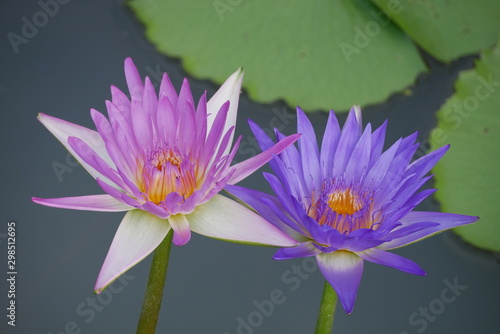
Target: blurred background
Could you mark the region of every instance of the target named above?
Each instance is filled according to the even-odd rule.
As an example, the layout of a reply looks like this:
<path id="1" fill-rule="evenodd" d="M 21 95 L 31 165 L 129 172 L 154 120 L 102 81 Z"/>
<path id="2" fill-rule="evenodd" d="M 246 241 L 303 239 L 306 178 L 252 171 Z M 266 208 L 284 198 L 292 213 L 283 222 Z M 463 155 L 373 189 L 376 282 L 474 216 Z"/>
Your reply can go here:
<path id="1" fill-rule="evenodd" d="M 123 213 L 103 213 L 54 209 L 33 204 L 30 197 L 61 197 L 102 193 L 101 189 L 35 117 L 41 112 L 94 129 L 89 112 L 91 107 L 103 112 L 111 83 L 126 91 L 123 62 L 126 57 L 132 57 L 142 76 L 149 76 L 157 85 L 162 72 L 168 72 L 175 87 L 179 89 L 183 78 L 188 76 L 195 99 L 205 91 L 211 96 L 219 87 L 211 81 L 193 78 L 184 71 L 181 60 L 163 55 L 145 36 L 145 28 L 122 1 L 57 1 L 57 9 L 44 10 L 46 2 L 5 0 L 0 3 L 0 67 L 1 159 L 2 191 L 0 230 L 0 287 L 0 333 L 74 334 L 79 333 L 135 333 L 149 270 L 151 256 L 136 265 L 99 296 L 93 294 L 94 284 Z M 272 261 L 274 249 L 237 245 L 194 235 L 189 243 L 181 247 L 173 246 L 157 333 L 313 333 L 323 285 L 323 278 L 312 261 L 300 259 L 285 261 Z M 420 264 L 429 275 L 418 277 L 367 262 L 353 315 L 347 317 L 339 306 L 333 333 L 379 333 L 383 334 L 444 333 L 494 333 L 499 327 L 500 256 L 467 245 L 451 231 L 395 251 Z M 453 92 L 453 84 L 461 70 L 473 68 L 475 56 L 463 57 L 446 65 L 419 50 L 429 71 L 418 75 L 404 93 L 394 93 L 384 102 L 363 107 L 363 119 L 376 127 L 389 118 L 387 145 L 418 130 L 423 152 L 429 148 L 428 135 L 436 123 L 435 113 Z M 250 118 L 266 129 L 276 127 L 286 134 L 293 134 L 296 128 L 295 109 L 281 100 L 263 104 L 250 99 L 245 89 L 241 96 L 236 132 L 244 136 L 236 161 L 242 161 L 260 152 L 245 121 Z M 7 227 L 12 220 L 16 226 L 16 327 L 7 325 Z M 267 166 L 240 184 L 264 191 L 270 191 L 260 172 L 269 170 Z M 312 108 L 309 116 L 321 138 L 328 114 Z M 423 211 L 439 211 L 439 205 L 431 197 L 418 208 Z M 274 292 L 284 296 L 270 309 L 261 309 Z M 215 5 L 209 0 L 208 8 L 218 15 Z M 228 68 L 225 77 L 229 76 L 236 68 Z M 315 87 L 307 85 L 306 89 L 314 93 Z M 345 114 L 339 114 L 340 122 L 345 121 Z"/>

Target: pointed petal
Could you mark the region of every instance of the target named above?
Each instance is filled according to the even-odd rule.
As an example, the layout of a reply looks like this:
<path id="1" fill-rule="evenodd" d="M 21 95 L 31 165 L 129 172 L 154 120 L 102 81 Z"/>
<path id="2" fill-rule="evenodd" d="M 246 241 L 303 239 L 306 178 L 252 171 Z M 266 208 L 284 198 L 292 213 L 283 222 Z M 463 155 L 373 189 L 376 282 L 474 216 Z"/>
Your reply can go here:
<path id="1" fill-rule="evenodd" d="M 94 288 L 95 292 L 99 293 L 103 290 L 118 277 L 147 256 L 161 243 L 169 231 L 170 226 L 167 220 L 159 218 L 149 213 L 139 210 L 130 210 L 124 217 L 116 233 L 101 270 Z"/>
<path id="2" fill-rule="evenodd" d="M 378 247 L 380 249 L 387 250 L 397 248 L 417 241 L 448 229 L 463 225 L 469 224 L 477 221 L 480 217 L 437 212 L 416 212 L 414 211 L 409 213 L 398 221 L 403 224 L 395 230 L 418 223 L 437 223 L 437 225 L 433 225 L 427 228 L 418 230 L 396 239 L 383 244 Z"/>
<path id="3" fill-rule="evenodd" d="M 320 190 L 322 180 L 320 170 L 318 145 L 314 129 L 311 123 L 303 111 L 297 106 L 297 132 L 301 134 L 301 138 L 298 143 L 302 164 L 302 168 L 304 175 L 304 179 L 306 183 L 307 189 L 311 190 L 316 189 Z"/>
<path id="4" fill-rule="evenodd" d="M 322 170 L 323 178 L 327 178 L 332 170 L 333 168 L 333 161 L 338 143 L 341 133 L 339 124 L 335 114 L 331 109 L 329 115 L 323 138 L 320 155 L 320 161 Z"/>
<path id="5" fill-rule="evenodd" d="M 347 314 L 351 314 L 354 307 L 357 292 L 363 271 L 363 259 L 351 252 L 345 251 L 337 251 L 330 253 L 321 253 L 316 256 L 319 268 L 325 278 L 332 286 L 338 295 L 344 309 Z"/>
<path id="6" fill-rule="evenodd" d="M 185 215 L 191 226 L 192 231 L 209 237 L 242 243 L 266 245 L 286 247 L 298 245 L 296 241 L 287 236 L 277 228 L 252 211 L 246 208 L 242 205 L 221 195 L 216 195 L 205 204 L 198 206 L 191 214 Z"/>
<path id="7" fill-rule="evenodd" d="M 190 240 L 191 236 L 190 225 L 185 215 L 181 214 L 177 214 L 169 217 L 168 219 L 171 226 L 174 231 L 173 243 L 178 246 L 184 245 Z"/>
<path id="8" fill-rule="evenodd" d="M 94 178 L 100 177 L 102 175 L 80 158 L 69 144 L 68 139 L 70 136 L 79 138 L 89 146 L 110 166 L 115 166 L 105 148 L 105 144 L 98 132 L 89 129 L 48 115 L 40 113 L 38 116 L 39 121 L 58 139 L 75 158 Z"/>
<path id="9" fill-rule="evenodd" d="M 272 156 L 278 154 L 289 146 L 293 144 L 300 136 L 300 134 L 295 134 L 289 136 L 275 144 L 274 146 L 267 150 L 251 158 L 237 164 L 232 167 L 236 170 L 231 178 L 228 182 L 228 184 L 234 184 L 239 182 L 254 172 L 261 167 L 266 163 L 274 157 Z"/>
<path id="10" fill-rule="evenodd" d="M 420 158 L 416 160 L 409 165 L 405 175 L 416 174 L 416 178 L 420 178 L 427 174 L 442 157 L 446 153 L 450 146 L 449 144 L 435 150 Z"/>
<path id="11" fill-rule="evenodd" d="M 46 199 L 34 197 L 32 199 L 35 203 L 51 207 L 80 210 L 112 212 L 128 211 L 134 208 L 114 198 L 107 194 L 98 194 L 100 195 L 78 196 L 74 197 L 52 198 L 48 198 Z"/>
<path id="12" fill-rule="evenodd" d="M 229 109 L 224 129 L 221 133 L 226 133 L 228 129 L 236 125 L 236 120 L 241 86 L 244 75 L 243 68 L 240 67 L 237 71 L 232 74 L 212 97 L 207 103 L 207 110 L 208 114 L 207 121 L 207 131 L 209 132 L 216 117 L 222 105 L 228 101 L 230 102 Z M 227 147 L 224 154 L 229 153 L 231 147 Z M 229 142 L 232 143 L 232 136 Z"/>
<path id="13" fill-rule="evenodd" d="M 339 140 L 333 163 L 333 175 L 342 175 L 354 148 L 360 137 L 362 132 L 361 125 L 359 122 L 360 114 L 358 115 L 357 109 L 352 108 L 348 115 L 348 116 L 342 130 L 341 136 Z"/>
<path id="14" fill-rule="evenodd" d="M 357 253 L 362 259 L 378 264 L 383 265 L 397 269 L 411 274 L 423 276 L 426 275 L 425 271 L 417 264 L 410 260 L 395 254 L 378 249 L 372 248 L 373 249 L 366 250 L 362 252 Z"/>
<path id="15" fill-rule="evenodd" d="M 124 64 L 124 68 L 126 79 L 130 94 L 132 98 L 136 98 L 140 101 L 142 101 L 143 92 L 144 86 L 142 82 L 142 79 L 135 65 L 130 57 L 126 57 Z"/>
<path id="16" fill-rule="evenodd" d="M 303 242 L 299 244 L 299 245 L 295 247 L 283 248 L 280 249 L 274 254 L 273 259 L 278 260 L 282 260 L 295 258 L 300 257 L 308 257 L 316 255 L 320 252 L 313 244 L 314 243 L 310 242 Z"/>

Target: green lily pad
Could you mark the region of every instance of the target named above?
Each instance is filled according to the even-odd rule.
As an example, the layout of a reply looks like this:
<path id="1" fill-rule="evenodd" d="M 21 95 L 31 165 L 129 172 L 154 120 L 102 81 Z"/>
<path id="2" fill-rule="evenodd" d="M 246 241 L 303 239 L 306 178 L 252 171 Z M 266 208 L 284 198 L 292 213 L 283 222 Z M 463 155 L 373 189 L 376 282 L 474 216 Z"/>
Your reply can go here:
<path id="1" fill-rule="evenodd" d="M 299 105 L 307 111 L 330 109 L 347 110 L 354 104 L 362 105 L 380 103 L 396 91 L 400 91 L 414 82 L 416 76 L 427 69 L 415 46 L 400 29 L 384 17 L 381 11 L 368 0 L 273 1 L 261 0 L 246 1 L 240 0 L 189 1 L 159 0 L 129 0 L 129 5 L 146 27 L 146 35 L 161 51 L 170 56 L 180 57 L 187 72 L 198 78 L 209 78 L 220 84 L 239 66 L 245 67 L 244 87 L 252 99 L 267 103 L 283 98 L 292 107 Z"/>
<path id="2" fill-rule="evenodd" d="M 443 0 L 437 1 L 415 0 L 371 0 L 381 8 L 420 46 L 430 54 L 439 60 L 447 62 L 464 55 L 473 54 L 483 49 L 493 46 L 500 30 L 500 1 L 482 0 Z"/>
<path id="3" fill-rule="evenodd" d="M 454 230 L 467 241 L 476 246 L 493 251 L 500 252 L 500 206 L 498 202 L 500 198 L 500 174 L 498 170 L 500 163 L 500 44 L 482 53 L 474 69 L 462 72 L 455 84 L 455 94 L 449 98 L 438 112 L 438 126 L 430 135 L 432 150 L 449 142 L 451 146 L 449 151 L 434 169 L 438 191 L 435 196 L 441 203 L 443 211 L 480 216 L 480 220 L 474 224 L 457 228 Z"/>

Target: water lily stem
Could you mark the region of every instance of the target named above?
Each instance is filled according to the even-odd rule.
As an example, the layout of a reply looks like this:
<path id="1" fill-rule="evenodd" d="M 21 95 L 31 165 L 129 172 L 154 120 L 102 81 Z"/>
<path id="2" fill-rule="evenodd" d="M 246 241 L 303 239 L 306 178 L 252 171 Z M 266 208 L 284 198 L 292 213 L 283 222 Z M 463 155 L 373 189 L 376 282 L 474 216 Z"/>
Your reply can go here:
<path id="1" fill-rule="evenodd" d="M 328 334 L 332 333 L 337 301 L 337 294 L 331 286 L 326 280 L 325 283 L 322 298 L 317 321 L 316 326 L 315 334 Z"/>
<path id="2" fill-rule="evenodd" d="M 158 320 L 167 273 L 169 256 L 172 243 L 173 232 L 172 229 L 156 249 L 153 257 L 148 281 L 136 334 L 154 334 L 155 332 Z"/>

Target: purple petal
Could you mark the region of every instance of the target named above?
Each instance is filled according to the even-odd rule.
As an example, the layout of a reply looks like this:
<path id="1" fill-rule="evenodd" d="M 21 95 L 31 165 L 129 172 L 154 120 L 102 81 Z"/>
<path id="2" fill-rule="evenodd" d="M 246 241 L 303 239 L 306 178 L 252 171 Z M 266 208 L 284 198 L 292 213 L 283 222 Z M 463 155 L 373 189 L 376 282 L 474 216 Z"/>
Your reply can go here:
<path id="1" fill-rule="evenodd" d="M 114 198 L 107 194 L 98 194 L 100 195 L 78 196 L 74 197 L 52 198 L 45 199 L 34 197 L 32 199 L 35 203 L 51 207 L 80 210 L 112 212 L 128 211 L 134 208 Z"/>
<path id="2" fill-rule="evenodd" d="M 371 144 L 372 142 L 372 149 L 370 157 L 370 162 L 369 166 L 371 167 L 379 157 L 383 149 L 385 139 L 387 124 L 387 119 L 383 124 L 372 133 Z"/>
<path id="3" fill-rule="evenodd" d="M 325 278 L 332 286 L 338 295 L 344 309 L 347 314 L 351 314 L 353 309 L 358 289 L 363 271 L 363 260 L 357 255 L 351 252 L 345 251 L 337 251 L 330 253 L 321 253 L 316 256 L 319 268 Z"/>
<path id="4" fill-rule="evenodd" d="M 298 245 L 299 246 L 287 248 L 281 248 L 274 254 L 273 259 L 278 260 L 282 260 L 295 258 L 300 257 L 308 257 L 316 255 L 320 252 L 313 244 L 310 240 L 309 242 L 303 242 Z"/>
<path id="5" fill-rule="evenodd" d="M 120 225 L 116 233 L 101 270 L 94 288 L 95 292 L 99 293 L 103 290 L 118 277 L 147 256 L 161 243 L 169 231 L 170 226 L 167 220 L 159 218 L 144 211 L 138 210 L 132 210 L 127 212 Z"/>
<path id="6" fill-rule="evenodd" d="M 378 264 L 383 265 L 397 269 L 411 274 L 423 276 L 426 275 L 425 271 L 417 264 L 410 260 L 395 254 L 378 249 L 372 249 L 357 253 L 362 259 Z"/>
<path id="7" fill-rule="evenodd" d="M 242 205 L 221 195 L 216 195 L 204 205 L 199 205 L 192 213 L 186 216 L 192 231 L 209 237 L 248 244 L 256 244 L 286 247 L 298 245 L 296 241 L 287 236 L 277 228 L 252 211 L 246 208 Z"/>
<path id="8" fill-rule="evenodd" d="M 190 225 L 185 215 L 181 214 L 177 214 L 169 217 L 168 219 L 171 226 L 174 231 L 173 242 L 175 245 L 180 246 L 186 244 L 190 240 L 191 236 Z"/>
<path id="9" fill-rule="evenodd" d="M 335 114 L 332 109 L 330 111 L 328 121 L 325 130 L 322 142 L 320 157 L 323 178 L 325 178 L 330 175 L 330 174 L 333 169 L 333 162 L 338 143 L 341 133 L 339 124 Z"/>
<path id="10" fill-rule="evenodd" d="M 427 222 L 428 223 L 438 223 L 427 228 L 418 230 L 401 237 L 380 245 L 378 248 L 385 250 L 397 248 L 417 241 L 443 231 L 455 227 L 472 223 L 478 220 L 480 217 L 437 212 L 417 212 L 413 211 L 408 213 L 407 215 L 399 220 L 402 225 L 393 231 L 415 224 Z"/>
<path id="11" fill-rule="evenodd" d="M 405 175 L 416 174 L 415 178 L 420 178 L 427 174 L 442 157 L 446 153 L 449 148 L 449 144 L 442 147 L 420 158 L 415 161 L 409 166 Z"/>
<path id="12" fill-rule="evenodd" d="M 289 136 L 275 144 L 274 146 L 267 150 L 251 158 L 237 164 L 232 167 L 236 170 L 232 177 L 227 184 L 233 184 L 237 183 L 245 178 L 254 172 L 261 167 L 266 163 L 273 158 L 273 155 L 278 154 L 291 145 L 301 136 L 299 134 L 295 134 Z"/>
<path id="13" fill-rule="evenodd" d="M 350 112 L 344 125 L 342 129 L 342 133 L 338 144 L 333 163 L 333 175 L 342 175 L 344 171 L 353 150 L 361 135 L 361 130 L 360 125 L 358 121 L 355 109 L 353 108 Z"/>
<path id="14" fill-rule="evenodd" d="M 299 149 L 301 157 L 303 174 L 308 189 L 312 190 L 315 189 L 319 190 L 321 187 L 322 179 L 320 170 L 318 146 L 314 128 L 305 114 L 298 106 L 297 109 L 297 132 L 301 134 L 301 138 L 298 142 Z"/>
<path id="15" fill-rule="evenodd" d="M 363 176 L 367 175 L 367 169 L 369 165 L 369 161 L 371 150 L 371 126 L 372 125 L 368 124 L 365 129 L 362 135 L 354 148 L 348 163 L 345 170 L 345 178 L 350 179 L 357 181 L 361 180 Z"/>
<path id="16" fill-rule="evenodd" d="M 301 234 L 301 228 L 286 215 L 282 206 L 276 197 L 254 190 L 232 185 L 227 185 L 223 188 L 234 196 L 248 205 L 258 213 L 265 219 L 277 227 L 286 234 L 296 240 L 301 241 L 305 237 Z"/>

